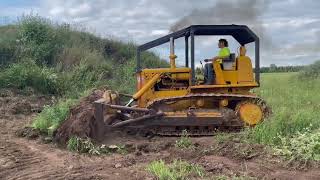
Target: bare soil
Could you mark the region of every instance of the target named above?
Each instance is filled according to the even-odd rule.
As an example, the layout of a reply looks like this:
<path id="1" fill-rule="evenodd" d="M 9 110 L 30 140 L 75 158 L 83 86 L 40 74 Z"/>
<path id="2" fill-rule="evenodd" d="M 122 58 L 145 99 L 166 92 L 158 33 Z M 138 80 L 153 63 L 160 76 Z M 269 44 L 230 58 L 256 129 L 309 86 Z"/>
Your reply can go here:
<path id="1" fill-rule="evenodd" d="M 285 166 L 282 160 L 278 157 L 272 156 L 264 146 L 251 144 L 246 144 L 236 139 L 225 142 L 220 142 L 214 137 L 207 137 L 191 138 L 195 147 L 192 149 L 179 149 L 174 146 L 177 137 L 156 137 L 149 139 L 138 136 L 129 136 L 121 132 L 107 133 L 104 139 L 104 144 L 125 144 L 132 149 L 126 155 L 118 154 L 96 156 L 74 153 L 58 147 L 53 143 L 47 143 L 40 137 L 38 132 L 25 128 L 32 120 L 41 109 L 44 104 L 48 104 L 51 99 L 47 97 L 30 95 L 26 96 L 10 92 L 6 93 L 1 93 L 0 102 L 0 179 L 154 179 L 154 177 L 145 171 L 145 167 L 153 160 L 162 159 L 168 162 L 179 158 L 203 166 L 207 173 L 207 178 L 222 175 L 230 177 L 239 176 L 255 177 L 258 179 L 320 179 L 320 169 L 316 167 L 311 167 L 306 170 L 293 170 Z M 25 138 L 17 137 L 17 131 L 19 135 L 24 134 Z"/>

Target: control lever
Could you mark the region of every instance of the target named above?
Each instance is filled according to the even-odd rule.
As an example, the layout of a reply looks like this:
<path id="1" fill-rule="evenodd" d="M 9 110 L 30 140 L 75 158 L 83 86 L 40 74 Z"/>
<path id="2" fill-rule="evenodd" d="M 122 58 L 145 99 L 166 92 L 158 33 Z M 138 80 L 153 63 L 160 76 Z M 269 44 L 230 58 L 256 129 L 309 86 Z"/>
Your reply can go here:
<path id="1" fill-rule="evenodd" d="M 200 61 L 200 63 L 202 67 L 202 70 L 204 68 L 203 65 L 202 61 Z"/>

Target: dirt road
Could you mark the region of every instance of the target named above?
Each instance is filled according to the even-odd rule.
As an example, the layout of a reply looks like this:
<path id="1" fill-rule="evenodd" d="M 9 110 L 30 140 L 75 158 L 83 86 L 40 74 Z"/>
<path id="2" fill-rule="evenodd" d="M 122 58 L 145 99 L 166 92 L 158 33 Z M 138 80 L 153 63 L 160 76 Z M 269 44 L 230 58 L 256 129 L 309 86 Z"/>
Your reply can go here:
<path id="1" fill-rule="evenodd" d="M 236 147 L 242 148 L 238 152 L 244 148 L 249 148 L 236 143 L 232 144 L 224 143 L 219 147 L 210 150 L 214 144 L 214 137 L 192 138 L 192 141 L 197 145 L 195 150 L 182 150 L 174 147 L 175 138 L 156 137 L 150 140 L 142 138 L 133 138 L 126 139 L 119 137 L 119 141 L 121 140 L 134 146 L 136 150 L 125 155 L 116 154 L 99 156 L 82 155 L 58 148 L 52 143 L 46 144 L 40 139 L 33 140 L 25 138 L 20 138 L 14 133 L 18 130 L 29 124 L 36 113 L 35 107 L 45 104 L 41 97 L 26 97 L 14 95 L 12 96 L 0 97 L 0 179 L 153 179 L 154 177 L 145 171 L 145 166 L 153 160 L 162 159 L 168 162 L 178 158 L 202 165 L 210 176 L 216 176 L 224 174 L 230 177 L 239 176 L 243 176 L 270 179 L 320 179 L 320 170 L 313 168 L 306 171 L 299 170 L 289 170 L 283 166 L 277 158 L 267 156 L 262 153 L 253 154 L 259 152 L 262 147 L 257 146 L 258 149 L 250 148 L 250 152 L 241 157 L 235 157 L 236 153 Z M 30 110 L 23 111 L 27 106 L 29 110 L 28 102 L 30 102 Z M 112 143 L 118 141 L 114 138 Z M 20 106 L 20 110 L 16 108 Z"/>

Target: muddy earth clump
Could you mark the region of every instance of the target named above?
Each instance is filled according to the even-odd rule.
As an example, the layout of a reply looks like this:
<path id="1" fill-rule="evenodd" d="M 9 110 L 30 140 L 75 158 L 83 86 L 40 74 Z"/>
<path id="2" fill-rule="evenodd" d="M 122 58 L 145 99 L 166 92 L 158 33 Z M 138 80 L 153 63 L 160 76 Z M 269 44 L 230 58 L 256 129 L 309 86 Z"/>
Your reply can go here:
<path id="1" fill-rule="evenodd" d="M 97 122 L 94 116 L 94 101 L 95 101 L 103 97 L 103 90 L 94 90 L 89 96 L 82 98 L 78 104 L 70 109 L 70 114 L 57 130 L 55 131 L 54 136 L 54 141 L 64 146 L 71 137 L 76 136 L 82 138 L 90 138 L 94 140 L 99 140 L 103 137 L 103 132 L 99 131 L 99 129 L 103 128 L 103 123 L 102 125 Z"/>

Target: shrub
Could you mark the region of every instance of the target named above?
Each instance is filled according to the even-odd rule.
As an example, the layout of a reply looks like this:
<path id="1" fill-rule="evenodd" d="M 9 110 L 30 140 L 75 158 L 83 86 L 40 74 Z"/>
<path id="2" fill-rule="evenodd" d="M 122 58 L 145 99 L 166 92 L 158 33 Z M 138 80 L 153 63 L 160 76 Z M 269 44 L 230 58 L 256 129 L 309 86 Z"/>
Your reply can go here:
<path id="1" fill-rule="evenodd" d="M 108 80 L 107 84 L 109 85 L 116 90 L 120 92 L 131 94 L 135 92 L 135 88 L 136 78 L 134 73 L 135 73 L 136 66 L 135 68 L 135 62 L 132 60 L 122 64 L 118 65 L 117 70 L 118 71 L 114 71 L 112 75 L 112 78 Z"/>
<path id="2" fill-rule="evenodd" d="M 31 15 L 27 15 L 22 17 L 19 23 L 19 37 L 18 37 L 20 44 L 20 57 L 27 57 L 35 60 L 38 65 L 52 65 L 55 63 L 54 60 L 56 53 L 60 50 L 63 43 L 63 39 L 58 37 L 59 36 L 58 32 L 50 20 L 37 16 Z"/>
<path id="3" fill-rule="evenodd" d="M 64 89 L 63 92 L 67 97 L 78 98 L 80 94 L 89 89 L 91 89 L 95 87 L 102 86 L 107 84 L 107 82 L 111 76 L 111 67 L 107 62 L 96 65 L 89 62 L 83 60 L 79 63 L 81 64 L 75 66 L 71 71 L 67 72 L 62 72 L 61 75 L 61 89 Z"/>
<path id="4" fill-rule="evenodd" d="M 149 164 L 146 169 L 155 176 L 160 180 L 177 180 L 186 179 L 191 176 L 200 178 L 204 177 L 205 173 L 204 169 L 200 166 L 195 164 L 191 164 L 185 161 L 181 160 L 174 160 L 173 163 L 167 165 L 161 160 L 157 160 L 159 161 L 154 161 Z"/>
<path id="5" fill-rule="evenodd" d="M 7 68 L 0 72 L 0 87 L 9 88 L 25 89 L 27 87 L 31 87 L 36 90 L 44 94 L 56 94 L 60 91 L 59 84 L 59 80 L 57 75 L 53 69 L 44 67 L 45 68 L 41 68 L 32 61 L 28 60 L 21 63 L 12 64 Z"/>
<path id="6" fill-rule="evenodd" d="M 16 26 L 12 25 L 8 25 L 6 26 L 0 26 L 0 35 L 3 35 L 1 36 L 0 37 L 0 69 L 6 67 L 11 64 L 11 63 L 16 62 L 16 56 L 15 58 L 17 47 L 16 39 L 17 35 L 17 31 Z"/>

